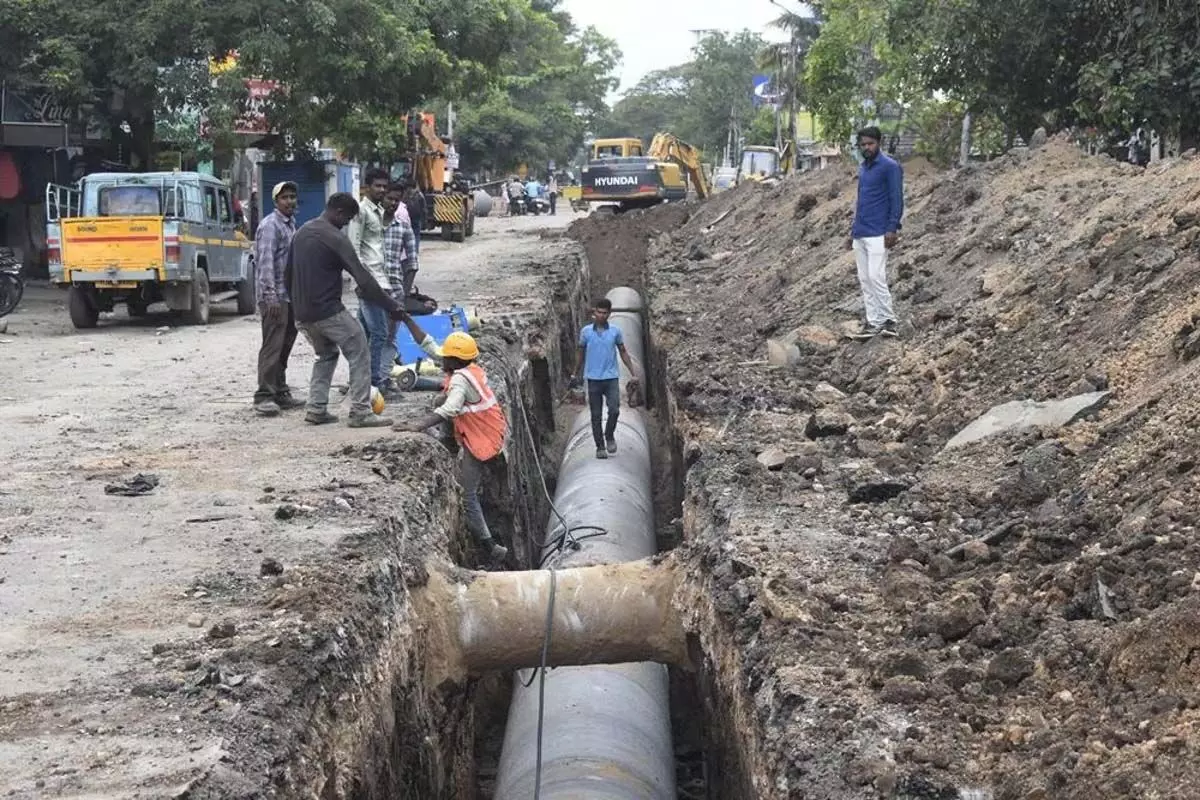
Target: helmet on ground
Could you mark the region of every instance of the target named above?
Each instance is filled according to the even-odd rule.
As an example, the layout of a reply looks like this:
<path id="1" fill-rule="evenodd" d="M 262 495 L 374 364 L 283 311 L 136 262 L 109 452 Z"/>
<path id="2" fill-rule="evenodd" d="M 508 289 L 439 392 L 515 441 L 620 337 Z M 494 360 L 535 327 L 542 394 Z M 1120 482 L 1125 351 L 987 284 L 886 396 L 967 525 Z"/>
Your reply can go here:
<path id="1" fill-rule="evenodd" d="M 376 387 L 372 385 L 370 392 L 370 402 L 373 413 L 377 415 L 382 413 L 386 405 L 383 393 Z"/>
<path id="2" fill-rule="evenodd" d="M 444 357 L 451 357 L 466 361 L 472 361 L 478 358 L 479 350 L 475 339 L 465 332 L 455 331 L 448 335 L 441 348 Z"/>

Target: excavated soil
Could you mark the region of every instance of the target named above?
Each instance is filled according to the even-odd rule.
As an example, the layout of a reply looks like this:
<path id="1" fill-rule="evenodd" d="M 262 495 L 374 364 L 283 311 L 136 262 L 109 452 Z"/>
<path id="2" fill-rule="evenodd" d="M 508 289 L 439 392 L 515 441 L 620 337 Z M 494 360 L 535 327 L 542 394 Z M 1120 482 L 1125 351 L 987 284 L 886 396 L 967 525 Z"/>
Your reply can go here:
<path id="1" fill-rule="evenodd" d="M 1083 155 L 1062 140 L 955 173 L 908 163 L 905 229 L 890 264 L 903 337 L 858 343 L 843 338 L 862 312 L 852 256 L 845 248 L 856 188 L 852 171 L 840 169 L 735 189 L 703 204 L 660 208 L 634 219 L 594 216 L 574 227 L 594 268 L 636 270 L 643 247 L 658 400 L 672 431 L 684 544 L 678 553 L 692 568 L 691 619 L 708 707 L 712 792 L 726 798 L 1187 798 L 1200 786 L 1200 665 L 1200 544 L 1196 532 L 1200 493 L 1200 401 L 1195 390 L 1200 339 L 1200 162 L 1183 159 L 1144 169 Z M 944 452 L 948 439 L 992 406 L 1014 400 L 1060 398 L 1098 390 L 1112 391 L 1106 406 L 1067 427 L 1013 432 Z M 799 360 L 788 367 L 767 363 L 769 338 L 796 344 Z"/>

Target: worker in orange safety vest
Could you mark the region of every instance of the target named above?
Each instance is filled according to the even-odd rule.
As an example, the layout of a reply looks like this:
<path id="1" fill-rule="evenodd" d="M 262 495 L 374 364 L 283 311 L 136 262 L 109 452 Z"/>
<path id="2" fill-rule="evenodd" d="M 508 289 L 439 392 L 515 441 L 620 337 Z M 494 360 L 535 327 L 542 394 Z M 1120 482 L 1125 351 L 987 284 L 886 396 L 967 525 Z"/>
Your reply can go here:
<path id="1" fill-rule="evenodd" d="M 419 432 L 448 422 L 462 451 L 462 479 L 467 527 L 484 553 L 495 563 L 504 562 L 508 550 L 492 538 L 480 503 L 480 486 L 486 464 L 496 458 L 503 450 L 507 429 L 507 419 L 483 369 L 476 363 L 479 356 L 478 344 L 469 334 L 459 331 L 451 332 L 440 348 L 406 311 L 400 319 L 408 328 L 414 339 L 432 357 L 441 359 L 445 378 L 443 385 L 444 399 L 432 412 L 418 419 L 395 423 L 396 430 Z"/>

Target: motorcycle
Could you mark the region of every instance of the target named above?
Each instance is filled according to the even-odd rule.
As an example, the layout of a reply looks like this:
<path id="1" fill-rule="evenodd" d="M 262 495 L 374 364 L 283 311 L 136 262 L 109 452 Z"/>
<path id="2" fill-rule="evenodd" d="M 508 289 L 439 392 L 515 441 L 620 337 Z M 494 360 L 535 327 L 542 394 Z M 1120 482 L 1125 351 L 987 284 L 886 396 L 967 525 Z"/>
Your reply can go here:
<path id="1" fill-rule="evenodd" d="M 540 196 L 538 197 L 526 198 L 526 204 L 527 212 L 536 215 L 548 213 L 550 208 L 548 199 Z"/>
<path id="2" fill-rule="evenodd" d="M 11 248 L 0 247 L 0 317 L 6 316 L 16 308 L 22 298 L 24 289 L 24 282 L 21 272 L 21 265 Z"/>

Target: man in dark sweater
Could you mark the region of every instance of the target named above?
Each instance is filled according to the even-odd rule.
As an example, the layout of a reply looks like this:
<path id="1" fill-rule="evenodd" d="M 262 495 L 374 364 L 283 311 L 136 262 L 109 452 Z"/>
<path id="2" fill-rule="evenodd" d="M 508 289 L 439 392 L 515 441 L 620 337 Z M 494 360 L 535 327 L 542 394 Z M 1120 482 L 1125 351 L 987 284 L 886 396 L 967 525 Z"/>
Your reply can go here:
<path id="1" fill-rule="evenodd" d="M 312 373 L 305 421 L 317 425 L 335 422 L 338 418 L 327 411 L 328 396 L 340 353 L 348 360 L 350 379 L 349 394 L 350 404 L 349 427 L 390 427 L 393 421 L 373 414 L 371 410 L 371 368 L 368 342 L 361 326 L 342 304 L 342 272 L 348 272 L 356 281 L 364 299 L 386 309 L 393 318 L 400 318 L 402 306 L 387 293 L 361 263 L 349 239 L 342 232 L 358 213 L 358 202 L 348 193 L 337 193 L 330 197 L 323 215 L 301 226 L 293 237 L 285 271 L 285 281 L 298 328 L 312 344 L 317 357 Z"/>

